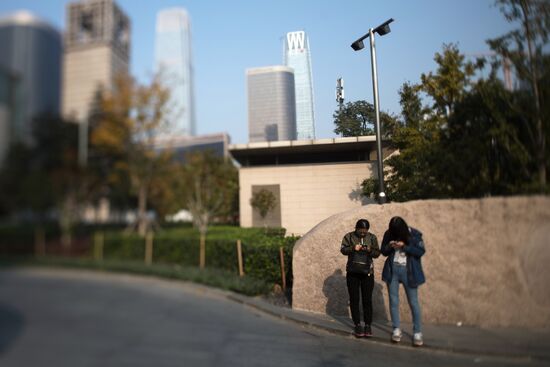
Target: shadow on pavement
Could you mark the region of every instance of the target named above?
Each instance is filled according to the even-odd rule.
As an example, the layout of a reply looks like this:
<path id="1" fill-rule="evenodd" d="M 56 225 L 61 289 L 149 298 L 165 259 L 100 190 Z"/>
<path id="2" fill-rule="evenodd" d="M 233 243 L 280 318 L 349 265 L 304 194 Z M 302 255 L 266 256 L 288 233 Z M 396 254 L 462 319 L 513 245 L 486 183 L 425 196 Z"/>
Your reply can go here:
<path id="1" fill-rule="evenodd" d="M 24 324 L 24 319 L 21 313 L 14 308 L 10 306 L 4 304 L 0 304 L 0 355 L 4 354 L 14 342 L 22 331 Z"/>
<path id="2" fill-rule="evenodd" d="M 323 284 L 323 292 L 327 299 L 326 309 L 325 307 L 326 314 L 343 324 L 351 329 L 354 325 L 349 316 L 349 299 L 346 282 L 346 278 L 341 269 L 336 269 L 332 275 L 326 278 Z M 384 302 L 383 293 L 384 289 L 382 284 L 375 282 L 372 298 L 373 302 L 373 317 L 375 324 L 380 325 L 387 324 L 388 319 L 387 308 Z"/>

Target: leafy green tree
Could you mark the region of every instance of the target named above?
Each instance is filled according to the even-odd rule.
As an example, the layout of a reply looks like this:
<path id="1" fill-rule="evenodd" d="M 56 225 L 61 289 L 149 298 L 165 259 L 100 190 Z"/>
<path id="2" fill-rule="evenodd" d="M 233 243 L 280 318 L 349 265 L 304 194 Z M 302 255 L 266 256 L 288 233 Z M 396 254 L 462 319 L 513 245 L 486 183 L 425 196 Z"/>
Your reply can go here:
<path id="1" fill-rule="evenodd" d="M 226 216 L 231 213 L 235 196 L 238 195 L 238 175 L 237 170 L 229 159 L 217 157 L 209 151 L 197 152 L 186 155 L 186 163 L 180 166 L 179 171 L 176 177 L 179 184 L 177 190 L 178 203 L 180 207 L 186 208 L 191 213 L 194 226 L 198 229 L 203 242 L 210 223 L 215 217 Z"/>
<path id="2" fill-rule="evenodd" d="M 509 101 L 514 98 L 514 93 L 506 90 L 502 82 L 495 77 L 478 81 L 472 90 L 457 106 L 456 111 L 448 122 L 448 128 L 440 144 L 445 148 L 445 162 L 449 170 L 443 178 L 451 193 L 457 193 L 462 197 L 477 197 L 491 195 L 507 195 L 529 191 L 526 185 L 532 181 L 529 152 L 522 138 L 521 123 L 521 114 L 510 107 Z"/>
<path id="3" fill-rule="evenodd" d="M 261 189 L 253 194 L 251 200 L 250 198 L 250 203 L 252 207 L 258 211 L 262 219 L 265 219 L 266 215 L 272 210 L 276 207 L 276 198 L 274 194 L 270 191 L 265 189 Z"/>
<path id="4" fill-rule="evenodd" d="M 366 101 L 360 100 L 353 102 L 349 102 L 340 110 L 335 111 L 333 115 L 334 123 L 336 126 L 334 132 L 344 137 L 360 136 L 371 135 L 375 134 L 374 128 L 375 124 L 375 113 L 374 106 Z M 387 131 L 392 129 L 396 118 L 384 112 L 380 112 L 380 117 L 382 128 L 385 136 Z"/>
<path id="5" fill-rule="evenodd" d="M 161 76 L 157 73 L 149 85 L 140 85 L 128 75 L 121 75 L 115 81 L 113 90 L 99 95 L 98 106 L 99 110 L 94 118 L 95 124 L 91 135 L 92 149 L 98 161 L 104 162 L 103 172 L 107 172 L 107 179 L 111 187 L 117 187 L 129 185 L 132 194 L 137 196 L 138 205 L 136 226 L 139 233 L 144 236 L 150 224 L 146 214 L 150 200 L 151 191 L 159 189 L 157 177 L 172 164 L 172 154 L 170 150 L 155 150 L 154 146 L 156 137 L 166 132 L 169 127 L 168 115 L 171 107 L 169 103 L 169 91 L 161 82 Z"/>
<path id="6" fill-rule="evenodd" d="M 457 105 L 469 94 L 476 65 L 466 62 L 455 44 L 443 45 L 443 52 L 435 55 L 434 59 L 438 65 L 436 71 L 421 75 L 422 84 L 416 85 L 405 83 L 399 91 L 402 110 L 400 123 L 395 125 L 391 138 L 392 146 L 400 152 L 387 159 L 385 165 L 386 194 L 390 200 L 399 201 L 428 198 L 441 198 L 454 195 L 445 178 L 450 173 L 447 164 L 449 153 L 447 147 L 441 143 L 448 132 L 449 118 L 454 115 Z M 374 190 L 378 190 L 377 180 L 364 180 L 362 187 L 364 195 L 370 195 Z M 423 105 L 423 101 L 427 101 L 430 105 Z"/>
<path id="7" fill-rule="evenodd" d="M 436 53 L 434 59 L 438 66 L 436 72 L 421 75 L 421 88 L 423 92 L 433 100 L 432 109 L 432 114 L 439 116 L 443 122 L 454 112 L 456 104 L 460 102 L 467 93 L 472 81 L 475 71 L 475 64 L 465 61 L 465 56 L 461 54 L 456 44 L 444 44 L 442 53 Z"/>
<path id="8" fill-rule="evenodd" d="M 509 22 L 519 23 L 519 27 L 500 37 L 488 41 L 491 48 L 508 62 L 511 62 L 520 81 L 526 83 L 530 94 L 523 109 L 522 125 L 529 133 L 530 145 L 534 148 L 532 154 L 537 166 L 539 189 L 544 189 L 547 181 L 548 157 L 547 139 L 549 127 L 548 100 L 548 93 L 542 89 L 548 86 L 543 81 L 548 79 L 549 70 L 546 58 L 550 28 L 550 2 L 546 0 L 497 0 L 496 4 L 500 6 L 502 13 Z"/>
<path id="9" fill-rule="evenodd" d="M 60 228 L 62 233 L 62 241 L 65 246 L 69 246 L 71 242 L 71 234 L 75 220 L 78 216 L 78 203 L 84 199 L 88 194 L 89 187 L 86 183 L 86 173 L 78 164 L 77 158 L 78 150 L 78 125 L 64 120 L 56 116 L 40 116 L 33 120 L 32 145 L 17 143 L 10 148 L 7 161 L 0 175 L 0 184 L 3 200 L 12 212 L 29 212 L 42 221 L 47 211 L 51 209 L 56 209 Z"/>

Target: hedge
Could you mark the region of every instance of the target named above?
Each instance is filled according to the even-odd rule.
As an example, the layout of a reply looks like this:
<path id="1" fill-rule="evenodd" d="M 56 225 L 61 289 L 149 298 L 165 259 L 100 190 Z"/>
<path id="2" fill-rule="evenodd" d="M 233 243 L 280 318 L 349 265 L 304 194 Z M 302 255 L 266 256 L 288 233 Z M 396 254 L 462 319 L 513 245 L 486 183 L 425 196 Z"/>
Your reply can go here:
<path id="1" fill-rule="evenodd" d="M 207 234 L 205 248 L 205 268 L 210 269 L 219 269 L 234 274 L 238 274 L 238 265 L 236 241 L 241 238 L 244 270 L 247 276 L 272 284 L 281 284 L 279 247 L 283 248 L 287 286 L 292 287 L 292 248 L 298 237 L 284 237 L 285 230 L 281 228 L 243 228 L 231 226 L 211 226 Z M 94 233 L 102 232 L 104 236 L 103 257 L 104 261 L 128 261 L 137 263 L 145 261 L 145 239 L 135 234 L 128 234 L 120 228 L 86 226 L 82 225 L 75 228 L 73 237 L 80 240 L 80 250 L 73 253 L 66 253 L 59 249 L 59 229 L 54 225 L 46 225 L 44 229 L 47 245 L 46 254 L 57 254 L 81 257 L 83 254 L 92 258 L 94 253 L 93 242 Z M 153 264 L 174 264 L 186 267 L 197 267 L 199 263 L 199 233 L 191 227 L 178 226 L 157 231 L 154 238 Z M 20 225 L 18 226 L 0 226 L 0 254 L 19 255 L 34 255 L 34 227 Z"/>

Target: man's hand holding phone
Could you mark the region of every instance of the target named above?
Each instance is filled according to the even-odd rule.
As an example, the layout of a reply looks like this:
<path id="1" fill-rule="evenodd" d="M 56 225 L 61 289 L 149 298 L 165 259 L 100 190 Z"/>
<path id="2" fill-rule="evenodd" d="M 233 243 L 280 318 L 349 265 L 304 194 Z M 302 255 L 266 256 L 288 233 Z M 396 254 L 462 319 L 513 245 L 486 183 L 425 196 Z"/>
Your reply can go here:
<path id="1" fill-rule="evenodd" d="M 400 241 L 393 241 L 393 240 L 388 243 L 390 244 L 392 248 L 396 249 L 400 249 L 404 246 L 404 242 Z"/>

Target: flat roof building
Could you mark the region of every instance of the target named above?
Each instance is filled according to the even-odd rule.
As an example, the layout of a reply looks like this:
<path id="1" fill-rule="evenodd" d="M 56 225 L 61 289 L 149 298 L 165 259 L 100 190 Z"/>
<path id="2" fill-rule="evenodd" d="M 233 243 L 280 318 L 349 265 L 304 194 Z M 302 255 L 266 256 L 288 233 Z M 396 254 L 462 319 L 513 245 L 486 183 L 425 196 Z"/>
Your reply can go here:
<path id="1" fill-rule="evenodd" d="M 209 134 L 194 136 L 183 135 L 158 138 L 155 139 L 155 149 L 160 150 L 173 150 L 176 160 L 182 162 L 186 162 L 186 157 L 189 153 L 210 151 L 215 157 L 229 157 L 229 151 L 228 149 L 230 140 L 229 136 L 225 133 L 217 133 L 213 134 Z"/>
<path id="2" fill-rule="evenodd" d="M 231 156 L 239 163 L 239 182 L 240 224 L 244 227 L 260 227 L 264 226 L 283 227 L 287 229 L 287 234 L 304 234 L 320 222 L 337 213 L 359 206 L 375 202 L 375 200 L 361 196 L 361 184 L 365 178 L 376 177 L 376 136 L 363 136 L 329 139 L 262 142 L 229 145 Z M 254 194 L 261 190 L 267 190 L 273 193 L 276 199 L 276 207 L 262 219 L 257 209 L 251 207 L 250 200 Z M 386 158 L 392 151 L 385 146 L 383 153 Z"/>

